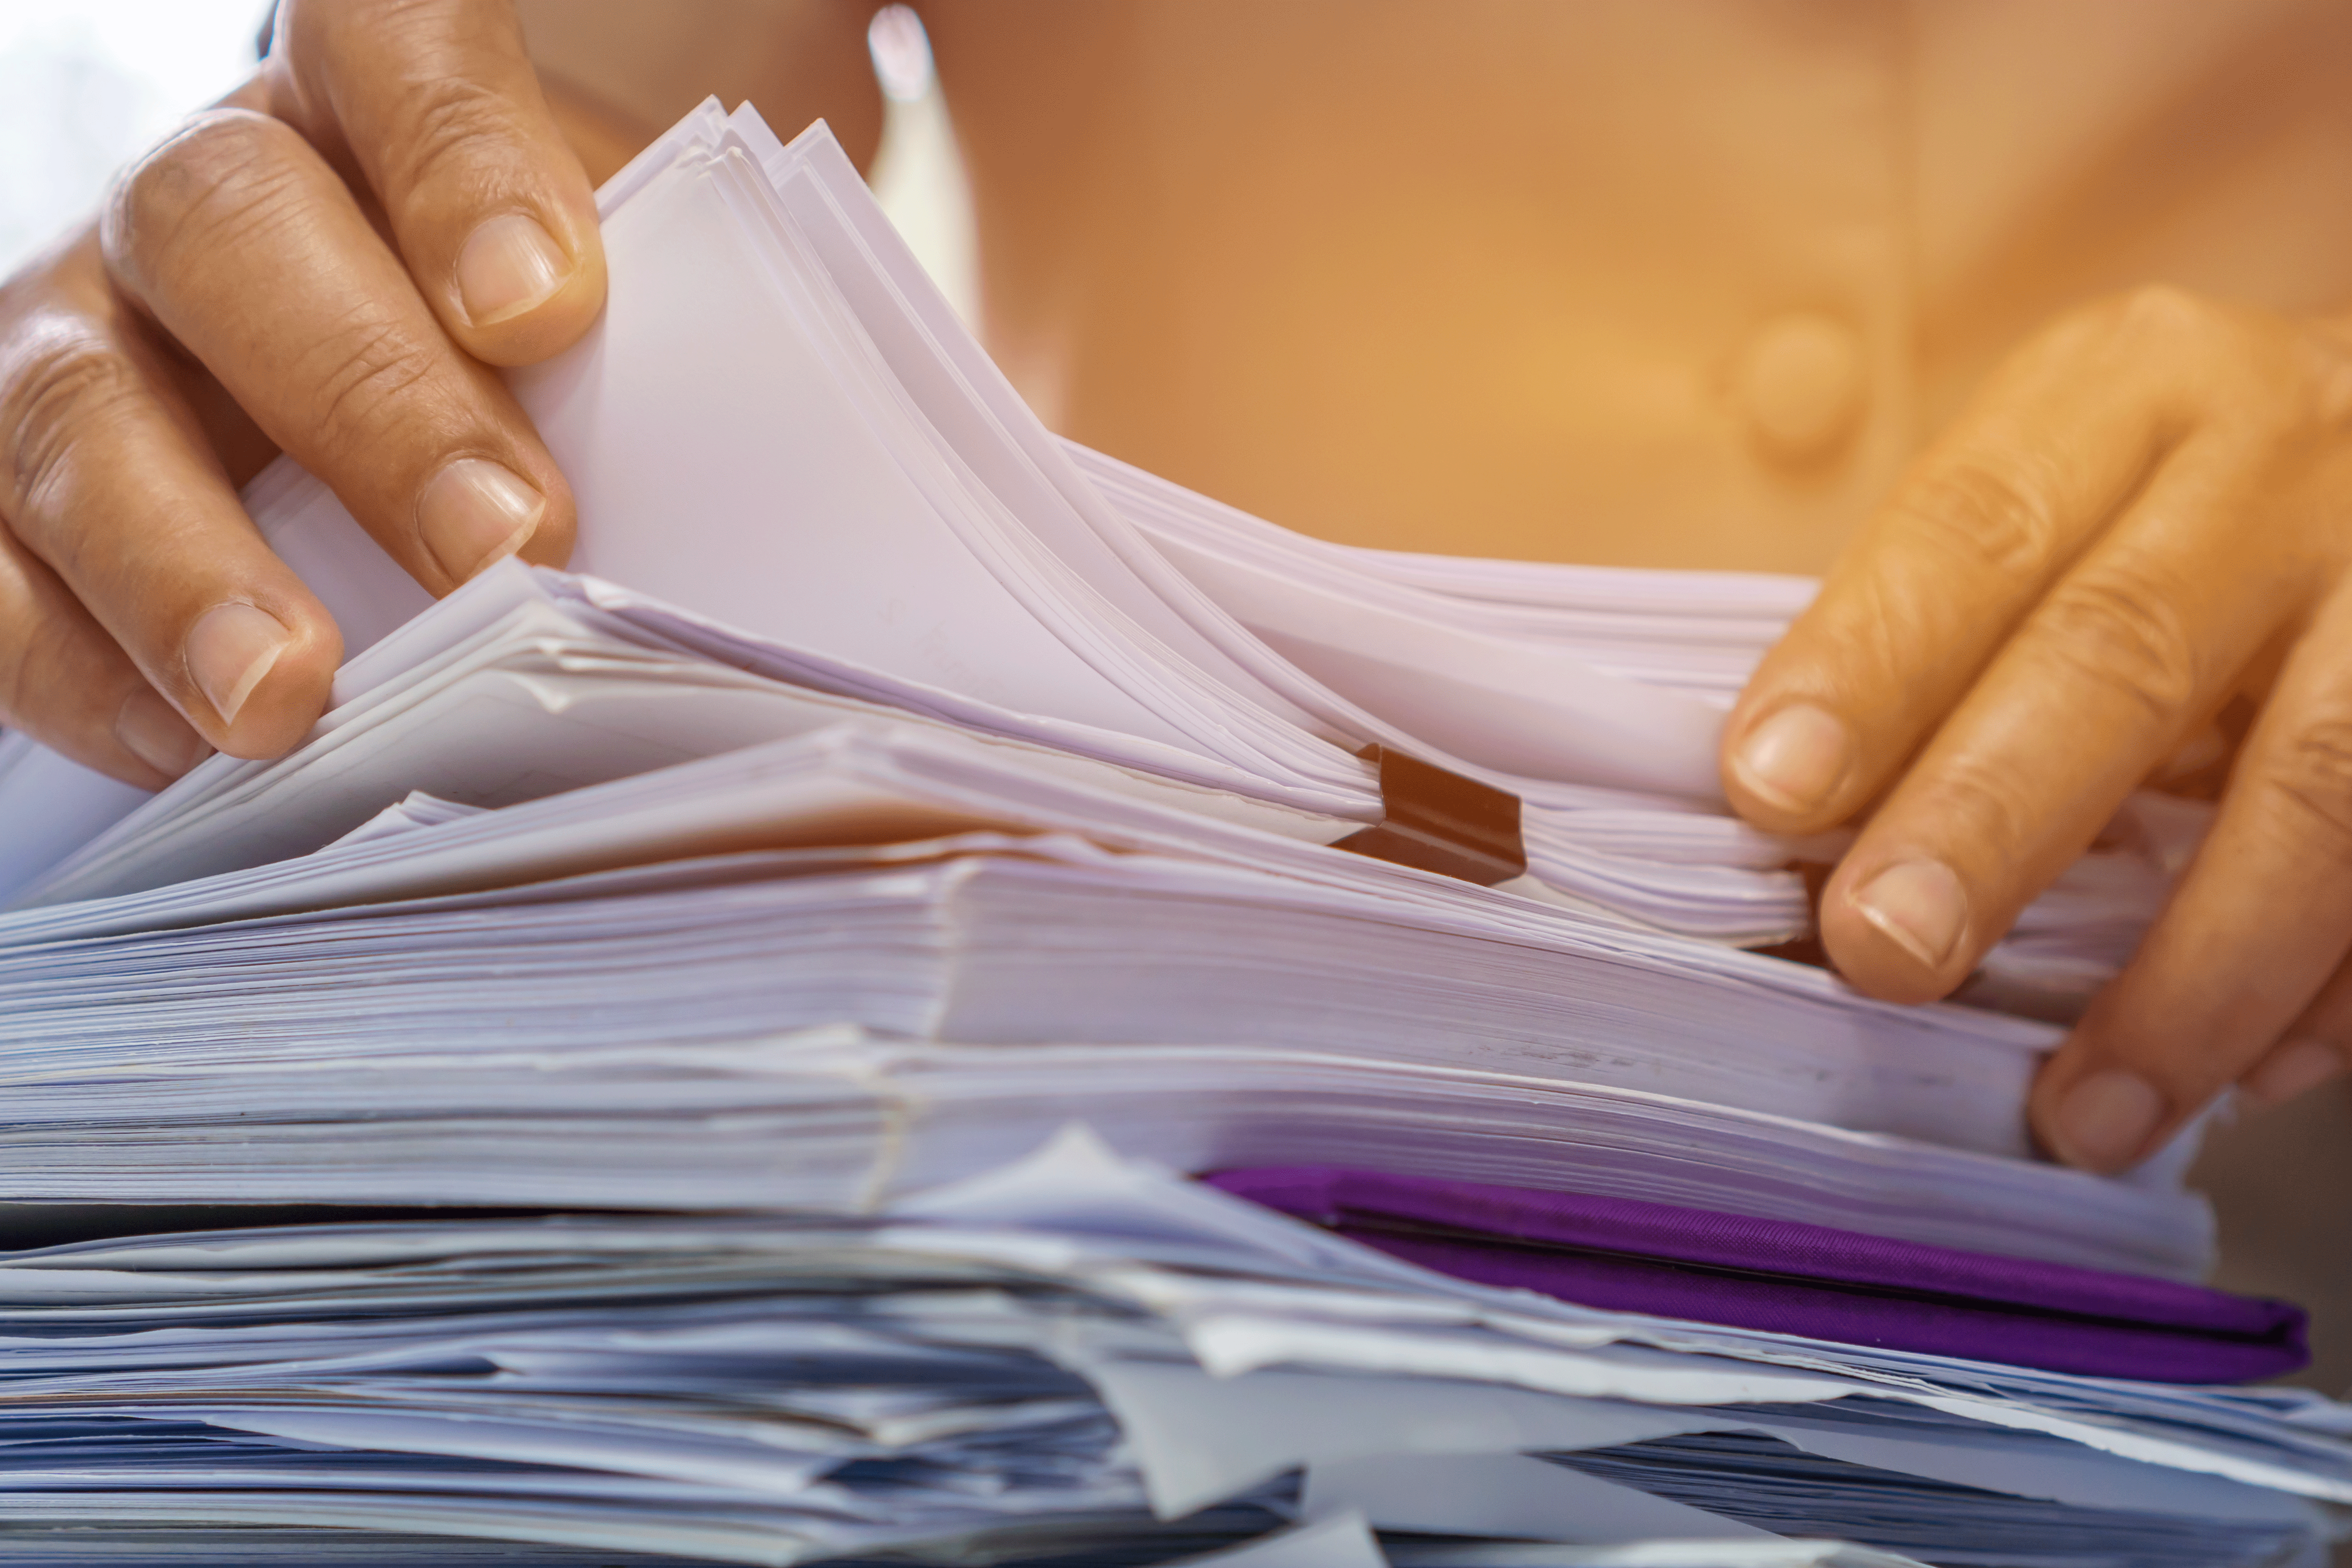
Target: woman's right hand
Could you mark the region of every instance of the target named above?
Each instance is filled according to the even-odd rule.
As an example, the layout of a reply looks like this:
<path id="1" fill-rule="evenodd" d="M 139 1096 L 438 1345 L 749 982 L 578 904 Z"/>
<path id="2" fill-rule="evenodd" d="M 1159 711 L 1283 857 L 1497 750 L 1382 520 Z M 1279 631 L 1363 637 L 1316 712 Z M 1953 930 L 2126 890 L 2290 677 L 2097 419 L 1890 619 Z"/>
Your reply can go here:
<path id="1" fill-rule="evenodd" d="M 602 307 L 605 279 L 591 185 L 550 115 L 506 0 L 283 0 L 270 57 L 239 93 L 189 122 L 120 175 L 100 219 L 0 285 L 0 721 L 103 773 L 154 789 L 216 749 L 247 758 L 278 755 L 300 740 L 324 707 L 341 642 L 330 616 L 242 512 L 236 489 L 281 449 L 321 479 L 389 553 L 430 591 L 444 594 L 506 554 L 560 564 L 571 547 L 573 503 L 555 464 L 493 369 L 543 360 L 580 338 Z"/>

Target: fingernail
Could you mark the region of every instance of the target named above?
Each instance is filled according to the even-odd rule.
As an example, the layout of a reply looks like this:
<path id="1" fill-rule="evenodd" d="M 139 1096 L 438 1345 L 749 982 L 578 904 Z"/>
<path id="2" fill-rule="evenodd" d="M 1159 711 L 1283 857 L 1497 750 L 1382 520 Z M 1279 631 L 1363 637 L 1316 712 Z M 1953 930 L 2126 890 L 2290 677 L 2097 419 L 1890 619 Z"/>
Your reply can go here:
<path id="1" fill-rule="evenodd" d="M 514 212 L 491 218 L 478 226 L 464 244 L 456 268 L 460 295 L 468 321 L 476 326 L 488 326 L 530 310 L 558 291 L 571 270 L 571 262 L 546 230 L 530 216 Z"/>
<path id="2" fill-rule="evenodd" d="M 2069 1163 L 2096 1171 L 2116 1171 L 2136 1161 L 2167 1113 L 2165 1097 L 2147 1079 L 2127 1069 L 2111 1068 L 2095 1071 L 2074 1084 L 2063 1097 L 2056 1114 L 2055 1152 Z"/>
<path id="3" fill-rule="evenodd" d="M 1845 721 L 1825 709 L 1801 702 L 1780 710 L 1752 731 L 1735 753 L 1734 767 L 1741 784 L 1776 808 L 1794 814 L 1811 811 L 1826 799 L 1847 770 L 1853 742 Z"/>
<path id="4" fill-rule="evenodd" d="M 189 675 L 225 724 L 232 723 L 256 686 L 268 675 L 292 639 L 290 632 L 273 616 L 251 605 L 233 601 L 215 606 L 197 620 L 187 636 L 184 652 Z"/>
<path id="5" fill-rule="evenodd" d="M 545 510 L 545 497 L 503 466 L 482 458 L 461 458 L 447 465 L 428 482 L 418 500 L 418 524 L 425 544 L 452 581 L 466 582 L 489 564 L 520 548 L 534 531 Z"/>
<path id="6" fill-rule="evenodd" d="M 2263 1106 L 2275 1106 L 2297 1097 L 2345 1072 L 2347 1064 L 2343 1054 L 2324 1041 L 2307 1037 L 2286 1041 L 2275 1048 L 2243 1081 L 2242 1089 Z"/>
<path id="7" fill-rule="evenodd" d="M 1967 921 L 1967 895 L 1957 875 L 1942 862 L 1923 859 L 1899 863 L 1884 870 L 1850 897 L 1850 902 L 1865 920 L 1929 969 L 1939 969 L 1949 958 L 1960 941 Z"/>
<path id="8" fill-rule="evenodd" d="M 156 771 L 176 780 L 212 752 L 194 728 L 152 689 L 142 686 L 126 699 L 115 721 L 114 734 L 123 747 Z"/>

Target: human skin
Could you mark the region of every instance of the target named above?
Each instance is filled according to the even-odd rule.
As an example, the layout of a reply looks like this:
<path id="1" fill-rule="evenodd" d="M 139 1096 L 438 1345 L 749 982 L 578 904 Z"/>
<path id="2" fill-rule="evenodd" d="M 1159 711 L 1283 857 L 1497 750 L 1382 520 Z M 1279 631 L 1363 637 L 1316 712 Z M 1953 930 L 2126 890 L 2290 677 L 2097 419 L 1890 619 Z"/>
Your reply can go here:
<path id="1" fill-rule="evenodd" d="M 568 552 L 573 506 L 562 476 L 492 367 L 536 362 L 577 340 L 603 305 L 604 277 L 592 189 L 544 106 L 513 17 L 503 6 L 289 5 L 280 18 L 279 48 L 245 89 L 189 122 L 120 176 L 100 219 L 0 288 L 0 709 L 8 721 L 89 766 L 152 789 L 215 750 L 260 758 L 290 749 L 321 711 L 341 648 L 337 627 L 296 574 L 273 556 L 238 505 L 235 487 L 282 449 L 324 478 L 376 540 L 426 588 L 443 594 L 505 554 L 559 563 Z"/>
<path id="2" fill-rule="evenodd" d="M 2352 1029 L 2352 344 L 2344 329 L 2153 289 L 2081 310 L 2024 345 L 1915 467 L 1836 565 L 1820 600 L 1760 668 L 1726 730 L 1724 779 L 1734 806 L 1762 827 L 1800 833 L 1868 816 L 1824 895 L 1821 934 L 1836 966 L 1864 993 L 1915 1003 L 1950 993 L 2030 900 L 2089 844 L 2121 800 L 2205 733 L 2242 691 L 2254 707 L 2215 830 L 2131 969 L 2095 1004 L 2035 1087 L 2034 1126 L 2054 1153 L 2096 1170 L 2130 1165 L 2227 1083 L 2278 1099 L 2341 1070 Z M 251 84 L 128 170 L 100 218 L 0 289 L 0 717 L 94 768 L 155 788 L 215 749 L 257 758 L 289 750 L 319 715 L 341 647 L 335 627 L 238 510 L 235 487 L 281 449 L 323 478 L 395 560 L 438 594 L 507 554 L 560 563 L 573 523 L 565 483 L 491 367 L 533 363 L 577 340 L 604 299 L 591 184 L 650 129 L 542 90 L 509 6 L 488 0 L 288 0 L 270 58 Z M 810 31 L 807 47 L 761 55 L 721 36 L 666 58 L 682 75 L 737 72 L 748 58 L 823 61 L 834 91 L 860 71 L 857 7 L 799 5 L 745 16 Z"/>
<path id="3" fill-rule="evenodd" d="M 1822 943 L 1843 974 L 1866 994 L 1916 1003 L 1954 990 L 2037 893 L 2088 847 L 2125 797 L 2187 746 L 2218 744 L 2213 721 L 2241 691 L 2257 700 L 2216 824 L 2126 972 L 2098 997 L 2034 1087 L 2033 1122 L 2057 1154 L 2098 1171 L 2132 1165 L 2232 1080 L 2263 1100 L 2284 1099 L 2342 1071 L 2352 1017 L 2352 323 L 2285 318 L 2150 288 L 2071 314 L 2021 348 L 1908 474 L 1832 570 L 1819 598 L 1755 672 L 1726 731 L 1726 791 L 1747 818 L 1774 831 L 1810 832 L 1868 813 L 1858 839 L 1823 889 Z"/>

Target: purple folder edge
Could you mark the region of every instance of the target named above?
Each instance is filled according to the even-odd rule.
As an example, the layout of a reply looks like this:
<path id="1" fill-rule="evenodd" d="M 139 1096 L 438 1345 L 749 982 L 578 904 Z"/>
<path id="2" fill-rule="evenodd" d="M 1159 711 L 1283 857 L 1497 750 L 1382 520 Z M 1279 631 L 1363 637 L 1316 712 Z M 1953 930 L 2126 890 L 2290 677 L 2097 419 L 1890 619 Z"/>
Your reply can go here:
<path id="1" fill-rule="evenodd" d="M 1395 1257 L 1475 1283 L 1526 1289 L 1582 1305 L 2073 1373 L 2169 1383 L 2239 1383 L 2282 1375 L 2307 1364 L 2306 1315 L 2294 1305 L 2158 1279 L 1953 1249 L 1814 1226 L 1637 1201 L 1318 1166 L 1218 1171 L 1203 1179 L 1223 1191 L 1322 1226 Z"/>

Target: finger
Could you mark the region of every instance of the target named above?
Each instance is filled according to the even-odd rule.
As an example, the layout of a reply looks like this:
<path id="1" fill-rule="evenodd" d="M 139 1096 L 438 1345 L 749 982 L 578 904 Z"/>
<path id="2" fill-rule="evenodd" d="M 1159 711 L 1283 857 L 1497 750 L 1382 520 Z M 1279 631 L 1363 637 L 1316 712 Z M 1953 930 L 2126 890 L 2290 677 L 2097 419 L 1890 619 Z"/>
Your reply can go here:
<path id="1" fill-rule="evenodd" d="M 2038 601 L 2135 491 L 2163 447 L 2179 396 L 2163 355 L 2152 350 L 2131 309 L 2120 307 L 2068 323 L 1998 375 L 1953 429 L 1921 458 L 1840 560 L 1816 599 L 1757 668 L 1725 729 L 1722 773 L 1728 799 L 1742 816 L 1771 831 L 1808 834 L 1844 821 L 1880 794 Z"/>
<path id="2" fill-rule="evenodd" d="M 2122 1169 L 2142 1158 L 2224 1086 L 2253 1071 L 2307 1013 L 2319 1029 L 2341 1026 L 2340 1003 L 2314 1006 L 2352 942 L 2352 595 L 2332 597 L 2291 658 L 2242 755 L 2212 829 L 2128 969 L 2099 997 L 2038 1079 L 2032 1102 L 2035 1124 L 2047 1146 L 2068 1162 L 2100 1170 Z M 2280 1082 L 2309 1068 L 2289 1058 L 2274 1071 Z"/>
<path id="3" fill-rule="evenodd" d="M 1822 940 L 1843 975 L 1864 993 L 1890 1000 L 1926 1001 L 1956 988 L 2030 900 L 2088 847 L 2132 789 L 2205 722 L 2232 689 L 2238 674 L 2306 592 L 2297 565 L 2283 549 L 2265 559 L 2226 537 L 2244 516 L 2260 454 L 2215 433 L 2179 448 L 2114 530 L 2043 598 L 1872 817 L 1824 890 Z"/>
<path id="4" fill-rule="evenodd" d="M 415 284 L 451 337 L 475 357 L 501 366 L 536 363 L 577 340 L 602 309 L 606 281 L 593 190 L 541 93 L 510 5 L 482 0 L 423 0 L 395 7 L 292 0 L 280 9 L 277 49 L 293 94 L 287 116 L 334 162 L 348 165 L 376 195 Z"/>
<path id="5" fill-rule="evenodd" d="M 2258 1106 L 2272 1107 L 2298 1097 L 2352 1070 L 2352 961 L 2342 963 L 2303 1015 L 2240 1081 L 2241 1089 Z"/>
<path id="6" fill-rule="evenodd" d="M 559 563 L 568 552 L 573 518 L 570 490 L 517 403 L 495 374 L 454 347 L 341 183 L 296 132 L 271 118 L 231 109 L 200 116 L 119 181 L 102 226 L 109 268 L 123 288 L 212 373 L 272 440 L 330 486 L 359 522 L 426 588 L 443 594 L 509 552 Z"/>
<path id="7" fill-rule="evenodd" d="M 153 690 L 123 652 L 47 567 L 4 531 L 0 531 L 0 721 L 85 765 L 140 787 L 158 790 L 200 762 L 211 750 L 194 728 Z"/>
<path id="8" fill-rule="evenodd" d="M 91 253 L 86 265 L 44 280 L 34 297 L 19 291 L 0 344 L 0 426 L 10 437 L 0 453 L 0 507 L 16 540 L 49 569 L 153 688 L 215 747 L 246 757 L 277 755 L 298 741 L 323 708 L 341 641 L 324 608 L 262 542 L 152 352 L 142 345 L 108 289 Z M 41 733 L 56 736 L 92 765 L 107 766 L 94 727 L 121 715 L 64 711 L 78 681 L 89 680 L 100 710 L 125 689 L 119 674 L 92 654 L 54 597 L 40 599 L 37 574 L 31 574 L 21 637 L 67 637 L 79 652 L 44 666 L 35 648 L 16 653 L 16 702 Z"/>
<path id="9" fill-rule="evenodd" d="M 2280 1042 L 2241 1082 L 2242 1090 L 2258 1108 L 2268 1109 L 2282 1105 L 2344 1075 L 2347 1068 L 2346 1042 L 2312 1036 L 2298 1036 Z"/>

